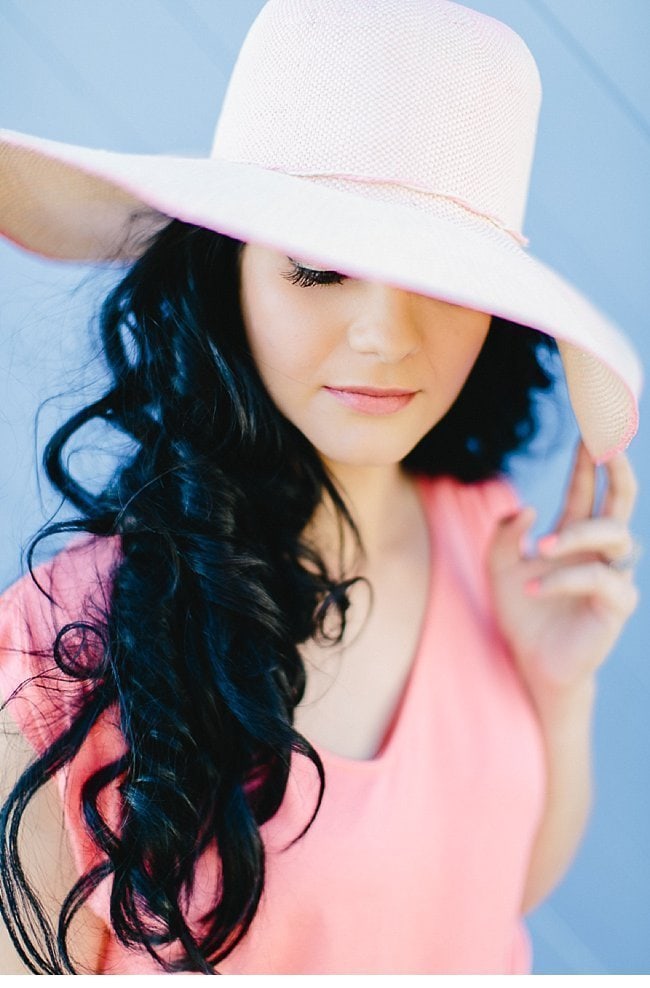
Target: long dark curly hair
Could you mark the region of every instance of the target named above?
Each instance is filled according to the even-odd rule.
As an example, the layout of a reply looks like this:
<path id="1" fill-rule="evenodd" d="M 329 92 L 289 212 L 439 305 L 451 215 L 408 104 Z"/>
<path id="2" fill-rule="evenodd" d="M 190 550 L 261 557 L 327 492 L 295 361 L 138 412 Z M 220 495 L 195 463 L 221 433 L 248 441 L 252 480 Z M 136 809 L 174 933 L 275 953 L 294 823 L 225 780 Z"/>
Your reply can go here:
<path id="1" fill-rule="evenodd" d="M 297 646 L 312 636 L 339 642 L 344 632 L 351 578 L 330 571 L 302 533 L 325 494 L 331 498 L 343 526 L 358 536 L 348 509 L 313 446 L 274 406 L 259 377 L 246 342 L 239 302 L 239 241 L 174 220 L 162 230 L 105 301 L 100 318 L 101 340 L 111 379 L 107 392 L 60 427 L 45 448 L 44 465 L 50 481 L 78 511 L 77 520 L 50 524 L 35 536 L 27 553 L 31 573 L 34 548 L 44 537 L 63 532 L 87 532 L 99 537 L 118 536 L 121 549 L 105 614 L 85 615 L 59 629 L 50 652 L 60 672 L 81 687 L 73 719 L 20 777 L 2 810 L 0 851 L 1 911 L 24 963 L 35 973 L 76 973 L 66 943 L 74 914 L 103 879 L 111 880 L 110 920 L 117 938 L 126 946 L 146 948 L 164 970 L 212 973 L 250 928 L 264 885 L 265 861 L 260 826 L 277 812 L 285 792 L 293 753 L 308 757 L 320 779 L 320 796 L 297 841 L 314 820 L 326 781 L 319 754 L 293 727 L 293 713 L 305 690 L 305 673 Z M 406 457 L 403 468 L 415 474 L 450 474 L 469 484 L 502 473 L 509 454 L 528 445 L 536 430 L 535 395 L 553 383 L 548 359 L 556 344 L 540 333 L 494 318 L 482 351 L 458 399 L 442 421 Z M 62 905 L 57 930 L 52 927 L 19 862 L 18 829 L 25 808 L 38 789 L 71 762 L 94 723 L 108 710 L 116 714 L 125 750 L 87 779 L 81 794 L 82 820 L 101 853 L 101 862 L 77 881 Z M 76 481 L 68 469 L 64 451 L 77 430 L 98 417 L 129 438 L 135 448 L 98 494 Z M 190 927 L 184 915 L 199 858 L 207 851 L 218 852 L 220 871 L 212 907 L 198 930 Z M 109 786 L 119 790 L 121 811 L 118 829 L 102 814 L 101 795 Z M 172 945 L 176 960 L 160 953 Z"/>

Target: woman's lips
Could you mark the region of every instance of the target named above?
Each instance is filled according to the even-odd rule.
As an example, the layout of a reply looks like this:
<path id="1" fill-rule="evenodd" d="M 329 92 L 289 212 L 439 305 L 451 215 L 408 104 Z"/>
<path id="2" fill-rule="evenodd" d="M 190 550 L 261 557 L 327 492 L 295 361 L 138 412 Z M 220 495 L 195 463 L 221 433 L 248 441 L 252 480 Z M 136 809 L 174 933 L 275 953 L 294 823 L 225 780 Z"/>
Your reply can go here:
<path id="1" fill-rule="evenodd" d="M 363 386 L 353 387 L 331 387 L 326 386 L 325 390 L 341 403 L 352 410 L 366 414 L 377 415 L 390 414 L 400 410 L 410 403 L 417 392 L 395 389 L 381 389 Z"/>

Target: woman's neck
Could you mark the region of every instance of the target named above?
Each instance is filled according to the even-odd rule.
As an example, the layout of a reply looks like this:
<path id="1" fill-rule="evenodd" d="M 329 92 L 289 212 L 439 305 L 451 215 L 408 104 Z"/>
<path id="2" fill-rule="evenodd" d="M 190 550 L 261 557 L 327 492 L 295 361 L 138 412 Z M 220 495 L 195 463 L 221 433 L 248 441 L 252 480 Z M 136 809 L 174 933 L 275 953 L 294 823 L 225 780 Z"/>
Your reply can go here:
<path id="1" fill-rule="evenodd" d="M 358 528 L 364 552 L 362 564 L 348 528 L 344 530 L 344 560 L 346 572 L 353 566 L 358 573 L 360 563 L 364 570 L 383 559 L 387 553 L 393 552 L 403 541 L 406 527 L 421 520 L 421 509 L 413 480 L 397 464 L 363 467 L 327 462 L 327 466 Z M 337 521 L 330 499 L 326 498 L 317 509 L 306 530 L 309 539 L 323 555 L 328 565 L 338 567 L 339 553 L 339 539 Z"/>

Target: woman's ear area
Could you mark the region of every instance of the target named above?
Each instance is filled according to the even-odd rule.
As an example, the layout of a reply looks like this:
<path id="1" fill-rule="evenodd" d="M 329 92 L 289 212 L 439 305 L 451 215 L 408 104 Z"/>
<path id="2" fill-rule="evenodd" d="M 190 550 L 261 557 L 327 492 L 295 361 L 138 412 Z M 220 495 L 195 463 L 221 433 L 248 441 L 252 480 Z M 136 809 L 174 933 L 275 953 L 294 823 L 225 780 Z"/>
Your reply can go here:
<path id="1" fill-rule="evenodd" d="M 255 243 L 248 241 L 241 241 L 238 246 L 236 255 L 236 259 L 240 278 L 240 284 L 244 274 L 249 275 L 251 274 L 255 261 L 260 259 L 265 248 Z"/>

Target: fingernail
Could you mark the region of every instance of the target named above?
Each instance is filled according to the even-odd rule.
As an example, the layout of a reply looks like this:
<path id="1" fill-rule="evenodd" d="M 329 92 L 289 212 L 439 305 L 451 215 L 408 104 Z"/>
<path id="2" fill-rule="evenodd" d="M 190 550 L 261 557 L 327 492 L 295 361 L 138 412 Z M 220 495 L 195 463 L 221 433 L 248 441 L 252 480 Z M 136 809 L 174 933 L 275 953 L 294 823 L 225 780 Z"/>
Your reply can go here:
<path id="1" fill-rule="evenodd" d="M 544 553 L 552 553 L 558 542 L 558 535 L 553 533 L 542 537 L 538 541 L 538 550 Z"/>
<path id="2" fill-rule="evenodd" d="M 539 594 L 541 587 L 541 582 L 538 578 L 527 582 L 524 587 L 525 593 L 529 596 L 536 596 Z"/>

